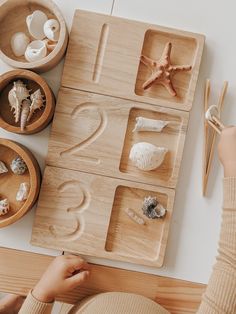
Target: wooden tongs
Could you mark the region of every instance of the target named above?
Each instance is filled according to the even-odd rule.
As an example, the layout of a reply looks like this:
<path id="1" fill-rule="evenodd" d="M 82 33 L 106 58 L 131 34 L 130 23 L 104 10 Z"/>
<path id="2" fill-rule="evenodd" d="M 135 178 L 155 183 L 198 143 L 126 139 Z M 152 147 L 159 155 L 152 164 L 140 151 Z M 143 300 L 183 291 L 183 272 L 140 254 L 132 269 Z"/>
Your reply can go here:
<path id="1" fill-rule="evenodd" d="M 221 134 L 222 130 L 225 128 L 224 124 L 220 121 L 223 104 L 227 89 L 228 85 L 227 81 L 224 82 L 218 102 L 217 106 L 209 106 L 210 84 L 210 80 L 207 80 L 205 85 L 204 100 L 204 112 L 205 116 L 204 129 L 204 143 L 203 166 L 203 196 L 205 196 L 208 182 L 209 175 L 214 154 L 214 150 L 216 137 L 216 133 Z M 211 128 L 208 127 L 211 126 Z"/>

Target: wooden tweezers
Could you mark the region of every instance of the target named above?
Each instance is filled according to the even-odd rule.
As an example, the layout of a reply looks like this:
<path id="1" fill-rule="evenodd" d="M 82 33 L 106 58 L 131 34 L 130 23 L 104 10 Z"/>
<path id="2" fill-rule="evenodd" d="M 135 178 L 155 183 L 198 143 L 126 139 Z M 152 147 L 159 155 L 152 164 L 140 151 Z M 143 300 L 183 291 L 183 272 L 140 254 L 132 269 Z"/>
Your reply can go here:
<path id="1" fill-rule="evenodd" d="M 202 181 L 203 188 L 202 192 L 204 197 L 205 196 L 212 162 L 214 154 L 214 150 L 216 137 L 216 133 L 220 134 L 225 127 L 223 123 L 220 120 L 223 104 L 227 89 L 228 85 L 227 81 L 224 82 L 218 102 L 217 106 L 214 106 L 218 114 L 219 115 L 211 115 L 211 117 L 206 119 L 206 114 L 213 106 L 209 107 L 210 83 L 210 79 L 206 80 L 204 96 L 204 133 L 203 166 L 203 183 Z M 212 130 L 208 127 L 211 126 Z"/>

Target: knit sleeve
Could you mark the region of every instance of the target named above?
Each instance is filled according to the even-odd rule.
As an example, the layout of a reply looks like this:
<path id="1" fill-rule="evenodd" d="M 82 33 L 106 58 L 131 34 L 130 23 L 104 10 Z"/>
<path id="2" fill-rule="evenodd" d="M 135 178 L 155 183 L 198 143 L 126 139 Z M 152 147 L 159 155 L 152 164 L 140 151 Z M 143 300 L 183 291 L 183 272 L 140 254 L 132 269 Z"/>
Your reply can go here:
<path id="1" fill-rule="evenodd" d="M 53 306 L 53 303 L 46 303 L 38 301 L 32 294 L 30 291 L 20 310 L 18 314 L 50 314 Z"/>
<path id="2" fill-rule="evenodd" d="M 232 178 L 228 177 L 223 179 L 224 195 L 223 209 L 221 229 L 220 236 L 218 254 L 206 291 L 203 296 L 201 305 L 197 313 L 200 314 L 212 314 L 216 313 L 225 314 L 231 314 L 236 313 L 236 178 Z"/>

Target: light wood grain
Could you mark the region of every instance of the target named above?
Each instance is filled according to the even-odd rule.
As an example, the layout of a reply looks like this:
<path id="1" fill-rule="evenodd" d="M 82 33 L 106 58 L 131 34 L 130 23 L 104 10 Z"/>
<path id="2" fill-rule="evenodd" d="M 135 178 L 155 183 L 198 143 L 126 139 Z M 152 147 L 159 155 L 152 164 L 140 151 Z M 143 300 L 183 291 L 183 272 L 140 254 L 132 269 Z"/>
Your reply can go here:
<path id="1" fill-rule="evenodd" d="M 12 141 L 0 138 L 0 160 L 4 162 L 8 168 L 8 172 L 0 175 L 0 195 L 1 199 L 8 198 L 10 203 L 10 211 L 5 215 L 0 217 L 0 228 L 11 224 L 15 222 L 21 218 L 26 212 L 32 208 L 38 196 L 40 187 L 40 182 L 41 176 L 39 166 L 35 158 L 30 151 L 23 146 Z M 28 168 L 26 173 L 22 175 L 14 175 L 10 169 L 10 164 L 13 159 L 19 155 L 25 162 Z M 22 202 L 16 201 L 16 195 L 20 185 L 20 184 L 27 181 L 30 185 L 30 190 L 29 195 L 26 201 Z"/>
<path id="2" fill-rule="evenodd" d="M 116 291 L 133 293 L 145 296 L 153 300 L 163 306 L 173 314 L 195 313 L 200 303 L 202 295 L 205 289 L 205 285 L 164 277 L 157 276 L 150 274 L 141 273 L 127 270 L 123 270 L 110 267 L 96 265 L 92 265 L 92 272 L 90 278 L 81 286 L 69 293 L 59 296 L 57 300 L 68 303 L 74 304 L 86 297 L 99 293 L 108 292 L 116 292 Z M 15 250 L 0 248 L 0 291 L 23 295 L 27 295 L 28 291 L 32 289 L 43 273 L 46 268 L 53 259 L 53 257 Z"/>
<path id="3" fill-rule="evenodd" d="M 62 85 L 66 87 L 84 90 L 133 100 L 168 107 L 189 111 L 191 109 L 198 76 L 204 42 L 204 36 L 196 34 L 163 27 L 155 25 L 147 24 L 115 17 L 77 10 L 74 16 L 73 24 L 67 53 L 62 81 Z M 166 90 L 162 86 L 155 84 L 145 92 L 141 86 L 150 73 L 146 67 L 140 63 L 140 57 L 142 53 L 151 58 L 156 59 L 160 58 L 161 53 L 165 45 L 169 40 L 173 45 L 171 59 L 173 64 L 191 64 L 193 69 L 189 72 L 177 74 L 174 78 L 174 84 L 177 90 L 178 96 L 174 97 L 170 96 Z M 93 80 L 95 74 L 99 80 Z M 102 55 L 102 59 L 97 57 Z M 104 41 L 104 33 L 106 37 Z"/>
<path id="4" fill-rule="evenodd" d="M 42 130 L 49 124 L 52 119 L 54 113 L 55 105 L 55 99 L 53 94 L 50 88 L 47 83 L 42 77 L 35 73 L 31 71 L 25 70 L 14 70 L 5 73 L 0 76 L 0 127 L 1 127 L 10 132 L 22 134 L 31 134 L 36 133 Z M 30 121 L 26 126 L 23 132 L 20 127 L 20 122 L 15 123 L 14 116 L 9 105 L 8 96 L 8 92 L 13 86 L 13 82 L 19 79 L 22 80 L 30 91 L 32 93 L 39 89 L 44 96 L 45 102 L 45 106 L 41 110 L 37 110 L 33 115 Z"/>
<path id="5" fill-rule="evenodd" d="M 189 115 L 187 112 L 180 111 L 116 98 L 62 88 L 59 93 L 55 116 L 50 137 L 47 164 L 58 167 L 82 171 L 150 184 L 168 187 L 175 187 L 177 183 L 183 151 Z M 129 158 L 129 154 L 132 147 L 136 142 L 146 142 L 165 147 L 169 150 L 162 165 L 153 171 L 143 171 L 134 166 Z M 163 129 L 162 133 L 152 132 L 133 132 L 137 116 L 142 116 L 148 118 L 170 121 L 169 125 Z"/>
<path id="6" fill-rule="evenodd" d="M 46 167 L 33 228 L 31 243 L 35 245 L 78 253 L 88 255 L 159 267 L 163 264 L 175 193 L 173 189 L 169 189 L 101 176 L 51 167 Z M 144 197 L 149 195 L 156 196 L 159 201 L 167 210 L 167 215 L 162 219 L 149 219 L 141 213 L 142 204 Z M 145 221 L 145 225 L 139 225 L 129 218 L 125 212 L 126 207 L 133 208 Z"/>
<path id="7" fill-rule="evenodd" d="M 40 72 L 45 72 L 57 65 L 60 61 L 65 53 L 68 41 L 68 33 L 64 19 L 60 11 L 54 2 L 50 0 L 3 0 L 0 4 L 0 57 L 3 61 L 16 68 L 31 69 Z M 54 50 L 41 60 L 33 62 L 27 62 L 24 57 L 16 57 L 13 53 L 10 44 L 12 35 L 17 32 L 23 32 L 30 36 L 26 23 L 26 17 L 31 14 L 35 10 L 41 10 L 50 18 L 56 18 L 60 24 L 60 34 L 58 42 Z"/>

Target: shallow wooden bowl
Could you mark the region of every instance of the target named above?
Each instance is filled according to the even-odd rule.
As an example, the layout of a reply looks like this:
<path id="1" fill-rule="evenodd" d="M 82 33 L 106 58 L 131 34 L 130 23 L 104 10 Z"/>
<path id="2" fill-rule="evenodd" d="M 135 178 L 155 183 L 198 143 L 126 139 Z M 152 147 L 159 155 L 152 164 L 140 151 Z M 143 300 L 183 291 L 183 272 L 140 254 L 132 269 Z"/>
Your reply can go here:
<path id="1" fill-rule="evenodd" d="M 39 166 L 35 158 L 30 151 L 23 146 L 15 142 L 5 139 L 0 138 L 0 160 L 4 162 L 8 168 L 8 172 L 0 175 L 0 199 L 8 198 L 10 203 L 10 211 L 5 215 L 0 217 L 0 228 L 11 224 L 15 222 L 21 218 L 24 214 L 32 208 L 37 199 L 39 193 L 41 177 L 40 170 Z M 28 170 L 22 175 L 16 175 L 11 171 L 10 166 L 11 161 L 17 156 L 20 156 L 25 162 L 28 168 Z M 26 201 L 22 202 L 16 201 L 16 194 L 21 182 L 30 182 L 30 192 L 28 197 Z"/>
<path id="2" fill-rule="evenodd" d="M 0 126 L 6 130 L 14 133 L 25 134 L 31 134 L 36 133 L 40 131 L 46 127 L 50 122 L 53 116 L 55 107 L 55 99 L 53 94 L 50 88 L 44 79 L 37 74 L 31 71 L 25 70 L 13 70 L 6 73 L 0 76 Z M 20 122 L 15 123 L 14 116 L 10 109 L 8 98 L 8 91 L 12 88 L 14 80 L 15 81 L 19 79 L 21 80 L 26 84 L 28 89 L 31 90 L 31 93 L 40 88 L 45 97 L 45 106 L 40 110 L 35 111 L 30 121 L 26 126 L 24 131 L 21 131 Z"/>
<path id="3" fill-rule="evenodd" d="M 64 55 L 68 41 L 68 33 L 64 19 L 58 7 L 50 0 L 3 0 L 0 5 L 0 58 L 13 67 L 27 69 L 31 69 L 40 72 L 45 72 L 57 65 Z M 26 17 L 38 9 L 42 11 L 50 18 L 54 18 L 58 20 L 60 24 L 60 36 L 57 44 L 54 50 L 41 60 L 34 62 L 27 62 L 23 56 L 17 57 L 13 54 L 10 43 L 12 35 L 17 32 L 23 32 L 30 37 L 26 23 Z"/>

